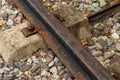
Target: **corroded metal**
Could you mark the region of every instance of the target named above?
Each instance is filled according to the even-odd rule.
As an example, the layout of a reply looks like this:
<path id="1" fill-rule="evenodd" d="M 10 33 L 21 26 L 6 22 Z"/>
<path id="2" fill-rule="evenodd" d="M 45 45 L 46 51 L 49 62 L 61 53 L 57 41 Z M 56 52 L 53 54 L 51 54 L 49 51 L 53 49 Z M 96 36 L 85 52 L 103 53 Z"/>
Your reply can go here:
<path id="1" fill-rule="evenodd" d="M 63 17 L 62 18 L 60 14 L 54 14 L 55 17 L 61 22 L 65 21 L 65 19 Z"/>
<path id="2" fill-rule="evenodd" d="M 27 37 L 37 33 L 41 30 L 41 26 L 37 27 L 39 26 L 33 27 L 29 27 L 31 26 L 24 28 L 20 31 L 26 36 L 24 37 Z"/>
<path id="3" fill-rule="evenodd" d="M 105 19 L 106 18 L 111 16 L 118 12 L 120 12 L 120 0 L 119 2 L 112 6 L 103 10 L 96 13 L 90 16 L 88 16 L 88 18 L 91 24 L 92 23 L 94 24 L 100 21 Z"/>
<path id="4" fill-rule="evenodd" d="M 55 53 L 68 69 L 76 79 L 77 80 L 114 80 L 114 79 L 102 65 L 87 51 L 67 29 L 63 27 L 57 19 L 42 5 L 39 0 L 14 0 L 15 3 L 23 13 L 26 17 L 31 23 L 34 26 L 42 26 L 42 30 L 40 30 L 40 34 L 47 43 L 53 50 Z M 34 24 L 35 23 L 37 24 Z"/>

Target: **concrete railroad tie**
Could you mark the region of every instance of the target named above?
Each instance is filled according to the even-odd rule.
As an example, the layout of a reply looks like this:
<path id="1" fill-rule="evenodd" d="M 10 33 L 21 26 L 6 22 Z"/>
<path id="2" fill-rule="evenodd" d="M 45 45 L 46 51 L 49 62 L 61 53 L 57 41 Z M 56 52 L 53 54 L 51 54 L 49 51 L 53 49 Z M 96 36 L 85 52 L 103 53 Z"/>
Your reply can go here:
<path id="1" fill-rule="evenodd" d="M 24 36 L 20 30 L 23 28 L 27 27 L 29 25 L 26 23 L 22 23 L 22 24 L 15 26 L 0 33 L 0 53 L 4 59 L 6 63 L 8 63 L 12 61 L 13 60 L 18 60 L 26 56 L 31 56 L 33 52 L 34 52 L 40 48 L 44 48 L 46 45 L 45 43 L 39 34 L 36 34 L 26 38 Z"/>

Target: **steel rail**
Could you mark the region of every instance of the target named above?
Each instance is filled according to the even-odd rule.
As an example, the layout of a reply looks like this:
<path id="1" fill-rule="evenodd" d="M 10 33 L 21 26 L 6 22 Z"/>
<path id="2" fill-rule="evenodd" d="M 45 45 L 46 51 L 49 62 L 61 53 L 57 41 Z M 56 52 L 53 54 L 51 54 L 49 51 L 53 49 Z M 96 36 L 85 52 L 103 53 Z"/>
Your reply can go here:
<path id="1" fill-rule="evenodd" d="M 45 8 L 39 0 L 14 0 L 15 5 L 16 4 L 26 17 L 31 23 L 34 26 L 42 27 L 42 28 L 39 32 L 40 34 L 46 42 L 51 48 L 68 69 L 77 80 L 114 80 L 114 79 L 106 69 L 90 54 L 75 38 L 67 29 L 63 27 L 59 21 Z"/>
<path id="2" fill-rule="evenodd" d="M 114 15 L 115 13 L 120 12 L 120 0 L 119 2 L 112 6 L 103 10 L 96 13 L 92 15 L 88 16 L 89 22 L 93 24 L 94 24 L 100 21 L 104 20 L 104 19 Z"/>

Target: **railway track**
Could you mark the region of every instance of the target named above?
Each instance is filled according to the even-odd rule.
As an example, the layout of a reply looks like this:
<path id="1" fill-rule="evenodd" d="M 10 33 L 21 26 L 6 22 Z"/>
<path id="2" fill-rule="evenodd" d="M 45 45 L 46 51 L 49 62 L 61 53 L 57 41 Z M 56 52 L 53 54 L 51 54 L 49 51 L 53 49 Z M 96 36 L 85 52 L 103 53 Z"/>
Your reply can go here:
<path id="1" fill-rule="evenodd" d="M 93 24 L 94 24 L 100 21 L 104 20 L 104 19 L 114 15 L 115 13 L 120 12 L 120 3 L 116 3 L 116 4 L 110 7 L 96 13 L 90 16 L 88 16 L 89 22 Z"/>
<path id="2" fill-rule="evenodd" d="M 114 80 L 114 79 L 106 69 L 89 53 L 77 40 L 69 31 L 65 28 L 64 27 L 40 2 L 40 0 L 14 0 L 14 2 L 19 8 L 25 16 L 30 22 L 34 27 L 28 27 L 22 30 L 23 34 L 27 37 L 36 33 L 39 33 L 43 38 L 46 42 L 51 48 L 63 63 L 76 79 L 77 80 Z M 113 6 L 95 14 L 88 17 L 89 21 L 94 24 L 95 23 L 99 21 L 105 19 L 103 18 L 111 16 L 111 13 L 110 15 L 106 15 L 111 12 L 112 12 L 112 16 L 116 11 L 119 11 L 120 9 L 120 3 L 119 3 L 114 6 Z"/>

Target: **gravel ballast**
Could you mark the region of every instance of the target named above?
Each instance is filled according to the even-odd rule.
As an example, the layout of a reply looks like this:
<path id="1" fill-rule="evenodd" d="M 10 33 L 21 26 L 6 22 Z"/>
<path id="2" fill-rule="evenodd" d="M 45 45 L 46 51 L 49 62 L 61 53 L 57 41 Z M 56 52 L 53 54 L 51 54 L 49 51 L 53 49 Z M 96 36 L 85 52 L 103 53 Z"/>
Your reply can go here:
<path id="1" fill-rule="evenodd" d="M 24 58 L 17 61 L 11 61 L 8 66 L 3 59 L 1 55 L 0 58 L 0 80 L 75 80 L 74 78 L 66 68 L 63 64 L 54 53 L 50 48 L 48 48 L 44 50 L 42 49 L 37 50 L 31 57 L 24 57 Z M 111 76 L 112 75 L 117 79 L 115 80 L 120 80 L 120 76 L 119 78 L 120 72 L 120 13 L 116 13 L 116 14 L 110 17 L 105 19 L 105 20 L 98 23 L 94 24 L 91 30 L 92 36 L 91 38 L 87 39 L 81 39 L 80 41 L 95 57 L 105 68 L 111 72 Z M 102 10 L 103 9 L 114 4 L 120 0 L 43 0 L 43 4 L 51 11 L 58 9 L 63 5 L 67 5 L 66 4 L 73 6 L 85 16 L 88 16 Z M 19 24 L 26 23 L 30 24 L 19 10 L 14 4 L 12 0 L 0 0 L 0 32 L 4 32 L 3 31 Z"/>

